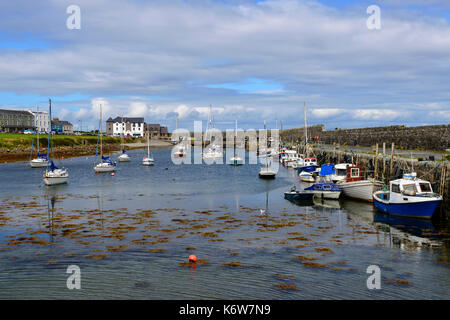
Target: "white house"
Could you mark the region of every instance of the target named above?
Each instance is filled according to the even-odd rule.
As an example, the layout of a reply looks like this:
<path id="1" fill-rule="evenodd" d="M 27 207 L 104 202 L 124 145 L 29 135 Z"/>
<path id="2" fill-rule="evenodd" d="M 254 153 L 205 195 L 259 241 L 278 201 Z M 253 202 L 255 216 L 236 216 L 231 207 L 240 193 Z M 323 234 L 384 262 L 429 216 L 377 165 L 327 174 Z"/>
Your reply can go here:
<path id="1" fill-rule="evenodd" d="M 126 136 L 139 137 L 144 137 L 144 117 L 137 117 L 133 118 L 127 117 L 117 117 L 114 119 L 110 118 L 106 121 L 106 125 L 107 135 L 112 136 L 120 136 L 122 133 L 126 138 Z"/>
<path id="2" fill-rule="evenodd" d="M 49 121 L 50 123 L 49 113 L 46 111 L 42 111 L 36 110 L 38 111 L 28 111 L 33 114 L 35 122 L 36 130 L 37 132 L 44 133 L 48 133 L 50 129 L 49 126 L 50 126 Z"/>

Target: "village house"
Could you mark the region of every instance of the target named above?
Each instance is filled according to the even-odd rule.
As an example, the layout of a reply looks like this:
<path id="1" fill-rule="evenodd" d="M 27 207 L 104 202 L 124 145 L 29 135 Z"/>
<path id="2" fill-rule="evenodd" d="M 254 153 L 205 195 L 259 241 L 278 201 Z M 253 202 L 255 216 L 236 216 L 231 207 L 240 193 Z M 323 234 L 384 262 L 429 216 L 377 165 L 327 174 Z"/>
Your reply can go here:
<path id="1" fill-rule="evenodd" d="M 106 122 L 106 134 L 109 136 L 121 136 L 122 133 L 125 137 L 129 136 L 134 137 L 144 137 L 144 117 L 133 117 L 135 118 L 127 117 L 117 117 L 113 119 L 110 117 Z"/>

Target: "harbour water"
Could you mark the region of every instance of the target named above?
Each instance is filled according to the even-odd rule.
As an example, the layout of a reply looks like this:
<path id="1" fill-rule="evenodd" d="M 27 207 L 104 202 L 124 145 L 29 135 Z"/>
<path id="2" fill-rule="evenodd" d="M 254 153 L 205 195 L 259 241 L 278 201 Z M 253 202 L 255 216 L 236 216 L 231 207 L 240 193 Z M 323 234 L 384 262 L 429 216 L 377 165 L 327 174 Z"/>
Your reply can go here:
<path id="1" fill-rule="evenodd" d="M 389 217 L 376 212 L 372 204 L 348 200 L 295 204 L 284 199 L 282 193 L 298 183 L 294 170 L 280 167 L 276 179 L 269 181 L 258 179 L 259 165 L 173 165 L 169 149 L 152 150 L 156 165 L 147 168 L 140 164 L 145 150 L 130 151 L 131 163 L 118 163 L 115 175 L 93 173 L 94 156 L 61 160 L 70 173 L 69 184 L 55 187 L 42 186 L 42 169 L 30 169 L 27 162 L 0 164 L 0 299 L 450 299 L 450 228 L 448 223 Z M 81 271 L 81 289 L 69 290 L 66 285 L 69 265 L 77 265 Z M 377 265 L 381 271 L 381 289 L 368 290 L 367 285 L 367 267 Z M 199 261 L 194 265 L 187 263 L 187 257 L 194 253 Z"/>

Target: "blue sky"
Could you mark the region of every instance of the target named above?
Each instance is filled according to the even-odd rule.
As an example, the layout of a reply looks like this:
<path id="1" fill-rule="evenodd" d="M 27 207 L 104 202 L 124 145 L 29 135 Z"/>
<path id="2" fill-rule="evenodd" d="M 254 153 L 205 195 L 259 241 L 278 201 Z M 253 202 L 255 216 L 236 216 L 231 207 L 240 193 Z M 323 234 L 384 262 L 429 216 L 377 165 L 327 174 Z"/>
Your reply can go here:
<path id="1" fill-rule="evenodd" d="M 108 6 L 102 1 L 78 0 L 81 11 L 81 30 L 69 30 L 66 26 L 66 8 L 73 3 L 69 1 L 41 1 L 37 3 L 20 0 L 0 3 L 0 108 L 18 109 L 47 108 L 48 98 L 52 98 L 55 114 L 76 124 L 82 119 L 84 127 L 94 128 L 98 122 L 98 104 L 104 105 L 105 117 L 121 115 L 144 116 L 148 122 L 159 122 L 173 129 L 178 114 L 180 125 L 192 129 L 194 120 L 206 121 L 209 105 L 213 106 L 217 126 L 224 129 L 237 118 L 242 128 L 259 128 L 265 120 L 271 127 L 281 119 L 285 128 L 303 126 L 303 101 L 307 102 L 308 124 L 324 124 L 328 129 L 403 124 L 411 126 L 417 125 L 450 123 L 450 2 L 442 0 L 271 0 L 264 1 L 239 0 L 108 1 Z M 381 30 L 369 30 L 366 25 L 368 5 L 379 5 L 381 12 Z"/>

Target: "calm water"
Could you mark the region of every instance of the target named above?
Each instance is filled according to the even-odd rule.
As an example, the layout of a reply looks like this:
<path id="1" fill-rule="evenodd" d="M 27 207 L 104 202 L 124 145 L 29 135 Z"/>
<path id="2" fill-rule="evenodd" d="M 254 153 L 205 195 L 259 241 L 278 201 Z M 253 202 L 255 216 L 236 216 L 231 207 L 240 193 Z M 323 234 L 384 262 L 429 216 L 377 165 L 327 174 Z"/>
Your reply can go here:
<path id="1" fill-rule="evenodd" d="M 61 163 L 70 170 L 70 184 L 51 188 L 41 185 L 42 169 L 30 169 L 27 162 L 0 164 L 0 299 L 47 299 L 336 299 L 450 299 L 450 228 L 443 223 L 394 218 L 375 213 L 373 205 L 348 200 L 323 202 L 299 205 L 283 199 L 283 193 L 297 182 L 294 170 L 281 167 L 274 181 L 259 180 L 257 175 L 260 165 L 231 166 L 227 165 L 173 165 L 170 159 L 170 150 L 154 150 L 155 164 L 152 168 L 140 165 L 143 150 L 129 152 L 133 159 L 131 163 L 119 163 L 114 178 L 108 174 L 93 174 L 94 157 L 65 159 Z M 381 267 L 381 290 L 368 290 L 366 284 L 368 275 L 365 271 L 370 264 Z M 69 290 L 66 286 L 68 265 L 78 265 L 81 270 L 81 290 Z M 186 264 L 189 254 L 195 254 L 200 261 L 195 266 Z"/>

